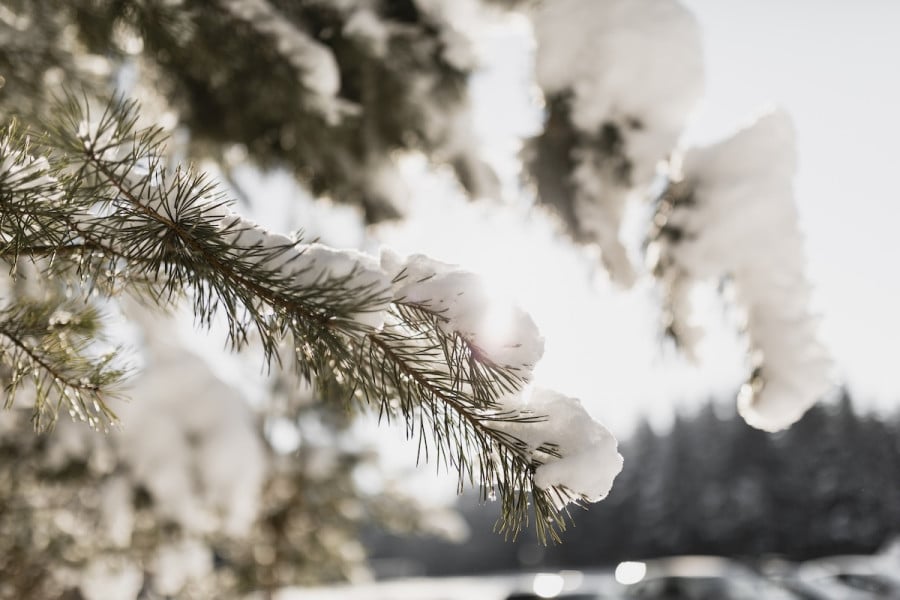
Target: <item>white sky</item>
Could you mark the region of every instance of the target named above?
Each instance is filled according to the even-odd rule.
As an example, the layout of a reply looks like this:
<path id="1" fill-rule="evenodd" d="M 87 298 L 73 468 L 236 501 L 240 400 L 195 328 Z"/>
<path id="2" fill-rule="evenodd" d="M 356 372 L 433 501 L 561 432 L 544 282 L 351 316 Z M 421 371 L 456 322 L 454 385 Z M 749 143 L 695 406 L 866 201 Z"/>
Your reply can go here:
<path id="1" fill-rule="evenodd" d="M 896 406 L 900 398 L 900 378 L 893 375 L 894 340 L 900 336 L 900 317 L 895 307 L 900 297 L 900 280 L 894 275 L 900 254 L 900 242 L 894 232 L 898 212 L 891 174 L 898 156 L 900 89 L 900 39 L 894 33 L 900 21 L 900 2 L 812 2 L 689 0 L 684 2 L 697 13 L 704 35 L 708 73 L 706 102 L 687 137 L 702 143 L 726 136 L 772 102 L 785 106 L 796 121 L 801 166 L 797 186 L 802 225 L 807 235 L 811 279 L 816 288 L 816 311 L 822 315 L 822 336 L 838 363 L 837 377 L 847 379 L 866 406 Z M 676 403 L 732 395 L 744 377 L 742 348 L 728 324 L 728 315 L 710 292 L 705 295 L 712 321 L 701 364 L 694 367 L 660 350 L 656 337 L 653 287 L 647 284 L 626 293 L 613 289 L 599 269 L 554 235 L 551 225 L 513 202 L 515 155 L 520 137 L 535 133 L 541 113 L 529 80 L 530 52 L 523 22 L 515 21 L 512 27 L 492 29 L 484 45 L 486 68 L 473 82 L 477 124 L 484 135 L 484 150 L 505 175 L 508 195 L 506 206 L 472 204 L 449 192 L 453 185 L 446 174 L 426 178 L 424 165 L 413 160 L 405 164 L 415 183 L 412 218 L 382 231 L 382 238 L 402 252 L 423 252 L 480 272 L 531 311 L 547 339 L 547 351 L 538 372 L 541 382 L 582 399 L 593 415 L 624 435 L 642 410 L 651 413 L 654 420 L 664 424 Z"/>

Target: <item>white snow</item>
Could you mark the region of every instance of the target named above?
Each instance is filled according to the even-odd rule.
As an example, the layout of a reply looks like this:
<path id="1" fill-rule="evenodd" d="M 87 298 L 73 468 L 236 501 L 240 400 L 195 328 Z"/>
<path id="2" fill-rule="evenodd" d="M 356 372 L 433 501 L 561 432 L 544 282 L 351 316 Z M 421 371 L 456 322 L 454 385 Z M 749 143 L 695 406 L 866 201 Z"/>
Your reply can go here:
<path id="1" fill-rule="evenodd" d="M 104 534 L 114 547 L 125 548 L 130 547 L 134 525 L 134 507 L 132 501 L 133 489 L 131 483 L 126 476 L 119 475 L 111 478 L 105 482 L 100 492 L 102 521 Z"/>
<path id="2" fill-rule="evenodd" d="M 685 153 L 682 168 L 683 183 L 693 190 L 693 204 L 676 204 L 667 221 L 685 232 L 680 242 L 662 245 L 661 252 L 671 260 L 680 305 L 694 282 L 730 276 L 734 304 L 742 309 L 754 367 L 760 369 L 760 377 L 744 386 L 739 397 L 739 410 L 749 424 L 770 431 L 788 427 L 830 388 L 830 359 L 818 339 L 818 323 L 809 310 L 811 291 L 805 277 L 804 245 L 794 201 L 793 180 L 796 167 L 793 126 L 789 117 L 782 111 L 771 112 L 724 141 Z"/>
<path id="3" fill-rule="evenodd" d="M 138 566 L 124 560 L 106 556 L 98 556 L 90 561 L 82 574 L 79 589 L 86 600 L 116 600 L 137 598 L 141 589 L 143 581 L 143 574 Z"/>
<path id="4" fill-rule="evenodd" d="M 385 57 L 388 51 L 388 44 L 390 36 L 389 23 L 380 19 L 373 10 L 366 7 L 361 7 L 352 12 L 343 26 L 343 32 L 346 37 L 358 39 L 369 46 L 376 57 Z"/>
<path id="5" fill-rule="evenodd" d="M 184 539 L 177 543 L 162 546 L 157 552 L 154 571 L 153 587 L 158 593 L 168 597 L 179 594 L 184 586 L 190 582 L 201 580 L 212 572 L 213 566 L 212 550 L 208 545 L 200 541 L 191 539 Z"/>
<path id="6" fill-rule="evenodd" d="M 583 143 L 572 153 L 577 166 L 572 178 L 576 188 L 575 208 L 581 230 L 596 238 L 612 278 L 629 287 L 635 275 L 618 235 L 626 202 L 634 192 L 641 192 L 654 180 L 658 164 L 673 151 L 690 114 L 703 93 L 703 61 L 699 28 L 692 14 L 674 0 L 557 0 L 540 4 L 533 19 L 537 42 L 536 77 L 545 95 L 570 94 L 571 123 L 578 132 L 595 137 L 605 125 L 614 125 L 623 142 L 622 152 L 631 169 L 625 181 L 609 161 L 610 155 L 589 143 Z"/>
<path id="7" fill-rule="evenodd" d="M 456 333 L 468 341 L 485 358 L 492 363 L 518 370 L 526 380 L 543 353 L 544 341 L 531 317 L 521 309 L 491 297 L 481 278 L 477 275 L 454 266 L 420 255 L 403 257 L 386 248 L 381 254 L 381 266 L 394 282 L 393 295 L 394 301 L 414 305 L 440 316 L 440 327 L 447 333 Z"/>
<path id="8" fill-rule="evenodd" d="M 258 500 L 265 476 L 266 460 L 262 442 L 258 437 L 248 408 L 240 395 L 214 377 L 201 359 L 163 339 L 168 326 L 157 322 L 153 335 L 148 338 L 147 364 L 144 371 L 136 381 L 131 403 L 118 408 L 123 430 L 114 435 L 123 461 L 128 464 L 133 483 L 142 485 L 151 493 L 157 513 L 178 522 L 186 531 L 206 532 L 220 528 L 232 535 L 244 534 L 255 519 Z"/>
<path id="9" fill-rule="evenodd" d="M 220 0 L 220 4 L 236 17 L 250 24 L 260 32 L 273 38 L 278 51 L 299 71 L 303 85 L 314 95 L 316 108 L 321 110 L 331 120 L 337 119 L 339 115 L 335 100 L 340 88 L 340 74 L 337 62 L 331 50 L 294 25 L 266 0 Z"/>
<path id="10" fill-rule="evenodd" d="M 385 312 L 390 304 L 390 279 L 384 272 L 374 257 L 354 250 L 335 249 L 318 243 L 308 244 L 298 244 L 281 234 L 271 232 L 246 218 L 230 213 L 219 222 L 218 228 L 223 238 L 236 252 L 237 257 L 254 262 L 267 271 L 278 273 L 292 285 L 300 288 L 318 286 L 331 282 L 339 282 L 349 293 L 364 293 L 375 298 L 367 310 L 353 315 L 354 321 L 376 330 L 383 326 Z"/>
<path id="11" fill-rule="evenodd" d="M 573 123 L 582 131 L 591 132 L 607 122 L 623 124 L 626 118 L 638 119 L 644 127 L 639 131 L 629 135 L 629 156 L 638 163 L 641 175 L 652 175 L 656 162 L 665 157 L 674 147 L 688 116 L 701 96 L 703 87 L 703 61 L 699 28 L 693 15 L 675 0 L 557 0 L 543 3 L 534 18 L 538 49 L 536 58 L 537 81 L 547 94 L 569 91 L 574 95 L 572 109 Z"/>
<path id="12" fill-rule="evenodd" d="M 0 143 L 0 186 L 8 190 L 14 190 L 22 192 L 56 184 L 56 179 L 49 175 L 50 167 L 48 160 L 42 156 L 33 156 L 12 145 L 10 140 L 7 136 Z"/>
<path id="13" fill-rule="evenodd" d="M 443 46 L 442 57 L 452 66 L 461 71 L 470 70 L 476 66 L 476 57 L 468 34 L 476 29 L 480 22 L 481 15 L 478 3 L 473 0 L 414 0 L 418 9 L 426 15 L 426 19 L 439 28 Z"/>
<path id="14" fill-rule="evenodd" d="M 474 123 L 470 105 L 466 103 L 457 107 L 453 113 L 447 114 L 446 109 L 442 109 L 442 115 L 445 141 L 442 147 L 431 156 L 438 162 L 442 161 L 462 166 L 466 179 L 465 184 L 473 199 L 499 199 L 501 190 L 498 175 L 485 159 L 483 150 L 484 144 L 480 136 L 474 130 Z"/>
<path id="15" fill-rule="evenodd" d="M 515 436 L 527 445 L 531 460 L 542 463 L 536 470 L 534 480 L 535 486 L 546 491 L 554 487 L 563 488 L 562 496 L 553 499 L 561 506 L 581 498 L 595 503 L 606 497 L 623 465 L 623 457 L 617 452 L 617 440 L 607 429 L 588 414 L 579 400 L 565 396 L 555 391 L 533 387 L 521 395 L 507 398 L 502 409 L 515 411 L 523 416 L 544 416 L 546 420 L 525 423 L 509 422 L 491 422 L 490 426 Z M 538 449 L 552 444 L 559 456 L 554 456 Z"/>
<path id="16" fill-rule="evenodd" d="M 408 209 L 411 199 L 410 190 L 400 173 L 396 164 L 389 158 L 384 160 L 370 160 L 364 169 L 363 176 L 367 195 L 373 197 L 377 203 L 390 207 L 400 214 L 405 214 Z"/>

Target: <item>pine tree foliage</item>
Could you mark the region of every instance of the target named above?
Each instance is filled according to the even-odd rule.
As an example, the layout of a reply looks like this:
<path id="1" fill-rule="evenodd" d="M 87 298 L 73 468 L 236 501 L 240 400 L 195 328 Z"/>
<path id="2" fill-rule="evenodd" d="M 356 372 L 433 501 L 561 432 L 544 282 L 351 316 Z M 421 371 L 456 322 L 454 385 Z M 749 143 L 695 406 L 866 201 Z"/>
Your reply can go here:
<path id="1" fill-rule="evenodd" d="M 143 467 L 128 457 L 138 452 L 146 453 L 145 438 L 161 435 L 146 418 L 148 413 L 164 411 L 146 389 L 131 404 L 144 415 L 139 430 L 114 429 L 104 436 L 68 419 L 61 419 L 52 435 L 34 435 L 28 428 L 27 410 L 10 410 L 0 419 L 0 571 L 0 598 L 58 598 L 81 587 L 82 597 L 93 597 L 84 584 L 88 580 L 99 580 L 101 598 L 115 590 L 128 595 L 112 583 L 132 576 L 135 596 L 141 587 L 161 595 L 230 597 L 292 585 L 362 579 L 369 574 L 360 540 L 360 530 L 377 522 L 393 531 L 433 531 L 434 507 L 424 508 L 416 498 L 389 487 L 374 496 L 361 494 L 354 482 L 354 470 L 378 468 L 372 449 L 341 450 L 353 437 L 353 415 L 336 403 L 323 404 L 297 392 L 297 383 L 291 374 L 279 374 L 272 395 L 290 394 L 280 408 L 270 407 L 265 418 L 250 426 L 261 435 L 266 423 L 292 415 L 306 442 L 289 454 L 264 445 L 268 469 L 250 528 L 227 525 L 229 518 L 211 521 L 174 512 L 172 493 L 161 497 L 141 473 Z M 227 479 L 236 483 L 241 497 L 248 495 L 247 473 L 238 471 L 226 452 Z M 212 411 L 228 411 L 228 401 L 213 387 L 212 397 L 190 397 L 194 403 L 205 403 Z M 217 507 L 228 515 L 229 502 L 222 488 L 213 488 Z M 162 465 L 171 481 L 188 465 Z M 327 427 L 331 436 L 314 442 L 314 431 Z M 229 445 L 238 444 L 233 431 L 226 434 Z M 168 431 L 179 429 L 179 423 L 169 423 Z M 149 456 L 143 464 L 152 463 L 159 457 Z M 190 362 L 178 354 L 177 363 Z M 168 557 L 177 558 L 174 570 Z M 109 579 L 96 569 L 107 569 Z"/>
<path id="2" fill-rule="evenodd" d="M 534 465 L 519 439 L 490 425 L 496 421 L 537 422 L 543 418 L 504 410 L 497 401 L 504 394 L 517 392 L 528 381 L 529 371 L 495 363 L 463 335 L 446 331 L 441 311 L 402 298 L 392 299 L 389 290 L 355 266 L 349 272 L 335 276 L 306 257 L 316 249 L 280 236 L 248 244 L 244 237 L 265 235 L 231 214 L 223 197 L 201 172 L 165 164 L 164 136 L 159 128 L 137 128 L 137 105 L 117 101 L 97 111 L 86 101 L 71 97 L 59 108 L 59 122 L 47 133 L 34 132 L 35 145 L 21 152 L 24 142 L 7 144 L 4 204 L 9 206 L 7 255 L 32 261 L 43 275 L 70 276 L 73 290 L 134 291 L 150 302 L 167 307 L 183 296 L 190 297 L 198 323 L 208 326 L 220 311 L 227 317 L 229 344 L 238 351 L 252 338 L 260 343 L 267 362 L 291 365 L 305 378 L 317 380 L 332 401 L 356 399 L 374 407 L 387 418 L 404 419 L 409 435 L 419 437 L 422 457 L 459 471 L 461 482 L 480 483 L 502 494 L 505 520 L 502 529 L 518 533 L 533 505 L 539 536 L 554 535 L 563 522 L 550 495 L 562 493 L 533 486 Z M 64 402 L 72 415 L 95 425 L 108 423 L 112 416 L 105 389 L 120 373 L 108 369 L 110 354 L 91 362 L 75 339 L 79 327 L 97 323 L 87 312 L 66 319 L 67 344 L 46 344 L 62 321 L 63 306 L 31 307 L 27 313 L 10 307 L 3 332 L 11 347 L 5 356 L 14 369 L 8 392 L 13 393 L 24 373 L 35 373 L 35 418 L 39 425 L 53 420 L 55 408 Z M 385 327 L 374 328 L 364 316 L 384 310 Z M 45 336 L 39 351 L 27 342 L 37 334 Z M 292 350 L 287 357 L 278 352 L 287 338 Z"/>
<path id="3" fill-rule="evenodd" d="M 493 175 L 467 148 L 466 81 L 474 65 L 466 38 L 437 10 L 410 0 L 350 2 L 243 0 L 164 2 L 98 2 L 81 0 L 55 7 L 68 12 L 88 51 L 131 62 L 157 84 L 182 125 L 190 129 L 192 149 L 197 156 L 222 157 L 222 148 L 239 143 L 257 163 L 267 167 L 286 165 L 317 194 L 364 206 L 368 221 L 400 216 L 403 200 L 381 186 L 377 173 L 394 170 L 391 153 L 416 148 L 455 166 L 463 184 L 476 194 L 489 193 Z M 139 42 L 141 54 L 132 56 Z"/>
<path id="4" fill-rule="evenodd" d="M 573 399 L 532 386 L 531 373 L 544 344 L 529 316 L 513 311 L 518 337 L 496 344 L 478 330 L 487 303 L 476 276 L 420 256 L 369 256 L 266 230 L 237 213 L 227 193 L 190 161 L 210 161 L 227 180 L 238 163 L 288 171 L 315 196 L 359 206 L 366 223 L 402 216 L 406 199 L 396 162 L 403 152 L 423 152 L 434 163 L 447 164 L 472 198 L 493 194 L 497 179 L 479 156 L 468 108 L 467 85 L 476 65 L 463 14 L 477 19 L 483 3 L 472 0 L 9 0 L 0 3 L 0 258 L 6 268 L 0 312 L 0 375 L 6 407 L 28 408 L 37 430 L 49 430 L 62 415 L 108 431 L 132 369 L 121 349 L 104 337 L 121 298 L 130 297 L 158 312 L 189 304 L 201 330 L 224 321 L 229 350 L 260 349 L 263 367 L 313 383 L 325 412 L 366 407 L 386 421 L 398 421 L 418 443 L 419 458 L 459 474 L 459 485 L 481 486 L 482 499 L 500 497 L 502 532 L 515 536 L 533 518 L 540 539 L 556 539 L 566 520 L 565 503 L 601 500 L 622 465 L 612 436 Z M 683 153 L 676 143 L 702 84 L 699 36 L 694 18 L 673 0 L 523 2 L 494 0 L 493 5 L 531 10 L 538 44 L 536 77 L 547 102 L 547 123 L 526 151 L 525 161 L 542 203 L 555 206 L 575 238 L 598 244 L 611 277 L 626 286 L 643 274 L 618 235 L 627 202 L 664 186 L 644 252 L 666 292 L 666 331 L 682 344 L 690 337 L 688 290 L 700 277 L 729 278 L 738 270 L 761 274 L 769 272 L 738 251 L 713 264 L 695 259 L 702 244 L 720 241 L 740 219 L 721 218 L 720 206 L 749 204 L 727 192 L 737 176 L 763 180 L 750 195 L 777 191 L 767 205 L 786 235 L 791 277 L 802 277 L 801 247 L 790 203 L 792 171 L 755 161 L 773 130 L 756 128 L 751 144 L 731 143 Z M 778 429 L 799 417 L 826 385 L 827 358 L 805 352 L 815 343 L 805 286 L 780 287 L 779 276 L 747 278 L 741 306 L 755 316 L 747 328 L 755 353 L 744 413 L 760 427 Z M 310 474 L 278 457 L 266 496 L 258 545 L 279 549 L 265 581 L 234 575 L 246 589 L 287 584 L 305 578 L 285 566 L 301 557 L 284 545 L 290 523 L 307 522 L 295 500 Z M 142 566 L 157 549 L 191 542 L 167 531 L 158 538 L 137 527 Z M 227 546 L 233 571 L 260 559 L 204 533 L 203 544 Z M 12 505 L 32 490 L 61 485 L 55 475 L 11 492 Z M 335 550 L 323 554 L 321 570 L 347 577 Z M 791 312 L 772 310 L 766 294 L 777 287 L 790 302 Z M 344 489 L 355 458 L 336 468 L 329 485 Z M 708 197 L 693 193 L 709 180 L 722 184 Z M 52 444 L 22 444 L 22 452 L 51 452 Z M 309 504 L 318 515 L 337 510 L 326 500 Z M 691 159 L 684 186 L 677 167 L 682 154 Z M 726 168 L 732 161 L 754 167 L 742 173 Z M 87 469 L 79 481 L 110 475 Z M 779 333 L 799 322 L 787 344 Z M 138 476 L 130 499 L 143 500 Z M 12 443 L 3 452 L 23 460 Z M 146 511 L 144 525 L 161 515 Z"/>
<path id="5" fill-rule="evenodd" d="M 802 236 L 794 203 L 795 156 L 793 127 L 789 115 L 777 109 L 720 142 L 706 147 L 687 147 L 679 141 L 703 93 L 704 71 L 700 30 L 696 18 L 680 3 L 654 0 L 618 1 L 563 0 L 540 3 L 533 11 L 537 42 L 536 77 L 547 99 L 546 125 L 522 153 L 543 203 L 552 207 L 575 238 L 598 246 L 611 279 L 627 289 L 643 274 L 642 261 L 662 291 L 661 329 L 690 359 L 703 332 L 697 321 L 691 296 L 698 284 L 717 280 L 741 315 L 739 328 L 748 341 L 747 379 L 737 399 L 745 420 L 770 432 L 788 427 L 831 388 L 830 359 L 818 339 L 816 318 L 810 313 L 810 287 L 806 280 Z M 641 251 L 628 250 L 622 227 L 629 206 L 648 201 L 657 204 Z"/>

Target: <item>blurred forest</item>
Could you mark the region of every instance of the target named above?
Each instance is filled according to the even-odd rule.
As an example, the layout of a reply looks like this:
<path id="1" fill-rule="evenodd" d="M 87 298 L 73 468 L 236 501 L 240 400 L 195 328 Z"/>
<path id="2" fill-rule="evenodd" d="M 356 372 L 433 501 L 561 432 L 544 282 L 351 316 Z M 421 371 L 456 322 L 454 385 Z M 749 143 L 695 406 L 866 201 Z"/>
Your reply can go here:
<path id="1" fill-rule="evenodd" d="M 888 418 L 856 412 L 849 393 L 845 391 L 833 402 L 816 405 L 790 430 L 772 435 L 752 428 L 722 403 L 709 401 L 700 410 L 678 414 L 669 430 L 658 433 L 644 421 L 621 446 L 627 467 L 605 502 L 572 511 L 572 523 L 560 545 L 543 548 L 528 534 L 511 543 L 490 532 L 490 522 L 498 512 L 467 495 L 460 503 L 473 537 L 462 547 L 429 538 L 392 538 L 375 533 L 369 539 L 376 563 L 381 559 L 386 571 L 403 569 L 437 575 L 544 567 L 593 567 L 611 565 L 619 561 L 679 554 L 712 554 L 736 557 L 776 555 L 798 561 L 827 555 L 875 552 L 900 532 L 900 414 Z"/>

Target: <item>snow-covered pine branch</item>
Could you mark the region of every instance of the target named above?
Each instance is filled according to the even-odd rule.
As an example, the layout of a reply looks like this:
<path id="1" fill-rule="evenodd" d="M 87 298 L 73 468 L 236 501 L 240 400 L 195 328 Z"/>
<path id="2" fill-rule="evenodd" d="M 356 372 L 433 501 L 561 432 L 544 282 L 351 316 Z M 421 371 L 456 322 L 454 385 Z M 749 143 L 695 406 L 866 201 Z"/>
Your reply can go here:
<path id="1" fill-rule="evenodd" d="M 247 23 L 263 35 L 271 38 L 279 54 L 298 71 L 302 84 L 310 94 L 309 106 L 321 112 L 327 121 L 336 122 L 340 117 L 341 106 L 336 97 L 340 87 L 340 75 L 338 65 L 331 50 L 297 27 L 266 0 L 219 0 L 218 4 L 234 17 Z"/>
<path id="2" fill-rule="evenodd" d="M 830 361 L 817 336 L 817 322 L 809 310 L 811 291 L 805 277 L 803 242 L 794 201 L 793 182 L 796 166 L 793 125 L 785 112 L 777 111 L 764 116 L 727 139 L 709 146 L 686 151 L 681 167 L 660 200 L 648 253 L 655 271 L 667 290 L 670 334 L 690 353 L 702 332 L 693 325 L 690 292 L 697 282 L 728 278 L 734 303 L 743 313 L 744 329 L 749 341 L 752 375 L 739 393 L 738 410 L 750 425 L 771 431 L 787 428 L 830 389 Z"/>
<path id="3" fill-rule="evenodd" d="M 598 244 L 601 258 L 612 279 L 628 287 L 637 275 L 619 236 L 627 199 L 633 196 L 641 197 L 657 176 L 657 166 L 673 152 L 688 118 L 703 93 L 704 74 L 700 32 L 695 17 L 676 0 L 560 0 L 542 3 L 533 16 L 537 44 L 536 79 L 544 94 L 548 111 L 545 130 L 530 142 L 527 159 L 540 193 L 540 200 L 554 206 L 573 234 L 585 241 Z"/>
<path id="4" fill-rule="evenodd" d="M 684 155 L 682 173 L 678 173 L 679 139 L 702 93 L 704 77 L 700 32 L 694 16 L 676 0 L 563 0 L 541 4 L 533 16 L 537 41 L 536 77 L 549 105 L 545 131 L 531 141 L 527 157 L 543 202 L 553 204 L 576 238 L 599 245 L 602 259 L 612 279 L 626 286 L 638 275 L 619 237 L 627 199 L 644 199 L 665 176 L 672 177 L 651 224 L 647 261 L 666 289 L 665 328 L 689 356 L 702 331 L 692 323 L 690 294 L 696 281 L 729 277 L 737 305 L 744 308 L 753 374 L 738 396 L 742 416 L 752 425 L 769 430 L 786 428 L 829 389 L 829 358 L 817 339 L 816 322 L 809 314 L 810 290 L 804 275 L 803 247 L 793 195 L 794 157 L 792 128 L 786 115 L 776 113 L 719 145 L 690 150 Z"/>
<path id="5" fill-rule="evenodd" d="M 26 184 L 4 188 L 3 204 L 15 205 L 23 217 L 4 221 L 8 256 L 30 259 L 39 269 L 69 278 L 66 285 L 84 295 L 93 288 L 110 295 L 119 290 L 139 293 L 149 304 L 164 307 L 187 295 L 198 323 L 209 326 L 218 313 L 225 313 L 231 347 L 237 351 L 253 340 L 262 346 L 267 364 L 286 363 L 319 386 L 326 401 L 358 399 L 388 418 L 403 419 L 409 435 L 418 436 L 423 455 L 459 472 L 460 479 L 501 493 L 505 529 L 515 534 L 529 519 L 531 505 L 539 537 L 555 537 L 564 524 L 562 508 L 568 500 L 597 500 L 605 495 L 622 464 L 611 435 L 597 423 L 576 443 L 554 423 L 584 421 L 586 415 L 578 402 L 518 404 L 509 401 L 524 392 L 544 344 L 531 318 L 510 307 L 510 325 L 499 339 L 486 334 L 489 301 L 477 276 L 420 256 L 403 258 L 387 251 L 380 259 L 359 253 L 303 243 L 265 229 L 233 212 L 212 183 L 191 168 L 169 167 L 163 159 L 166 138 L 158 128 L 138 129 L 136 104 L 116 101 L 98 112 L 72 97 L 58 111 L 58 121 L 48 133 L 35 132 L 34 158 L 11 146 L 5 180 Z M 111 415 L 99 387 L 93 405 L 95 415 Z M 43 411 L 51 392 L 39 386 L 35 411 Z M 47 185 L 53 194 L 34 194 L 31 180 Z M 54 397 L 58 403 L 70 401 L 64 390 Z M 46 366 L 33 359 L 28 366 L 39 370 Z M 545 404 L 552 414 L 540 412 Z"/>

